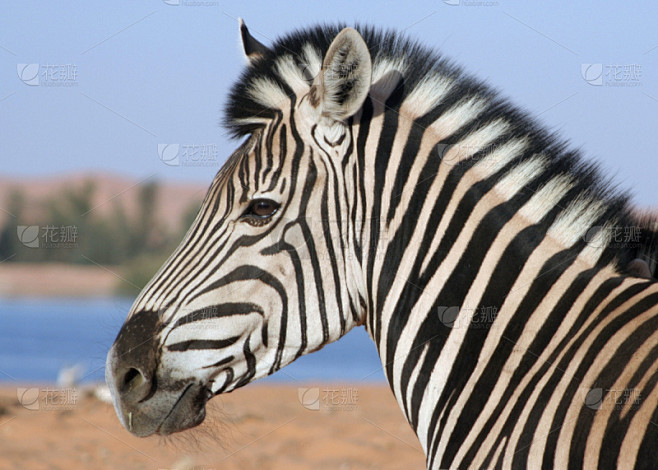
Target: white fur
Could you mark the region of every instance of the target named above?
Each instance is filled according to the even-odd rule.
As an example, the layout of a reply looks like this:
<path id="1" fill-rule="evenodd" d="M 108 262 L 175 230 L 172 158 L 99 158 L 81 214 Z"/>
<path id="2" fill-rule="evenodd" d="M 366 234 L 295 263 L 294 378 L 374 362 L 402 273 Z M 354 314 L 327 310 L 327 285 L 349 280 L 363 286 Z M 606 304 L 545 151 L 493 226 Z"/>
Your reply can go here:
<path id="1" fill-rule="evenodd" d="M 547 234 L 561 243 L 566 247 L 572 247 L 578 240 L 582 240 L 586 233 L 601 216 L 605 210 L 605 206 L 601 202 L 585 197 L 581 197 L 570 203 L 568 207 L 561 213 L 549 229 Z M 605 236 L 602 240 L 607 242 Z"/>
<path id="2" fill-rule="evenodd" d="M 289 100 L 289 99 L 284 90 L 279 87 L 276 83 L 269 79 L 265 78 L 256 78 L 247 90 L 249 97 L 261 104 L 269 108 L 282 109 Z"/>
<path id="3" fill-rule="evenodd" d="M 277 73 L 288 85 L 292 89 L 296 95 L 300 96 L 306 94 L 310 87 L 303 74 L 302 69 L 300 69 L 300 65 L 296 64 L 292 56 L 287 54 L 275 60 L 275 66 Z M 301 64 L 302 68 L 304 64 Z"/>
<path id="4" fill-rule="evenodd" d="M 402 106 L 405 111 L 415 116 L 422 116 L 437 106 L 454 85 L 454 80 L 444 76 L 437 75 L 433 75 L 424 78 L 409 94 Z"/>

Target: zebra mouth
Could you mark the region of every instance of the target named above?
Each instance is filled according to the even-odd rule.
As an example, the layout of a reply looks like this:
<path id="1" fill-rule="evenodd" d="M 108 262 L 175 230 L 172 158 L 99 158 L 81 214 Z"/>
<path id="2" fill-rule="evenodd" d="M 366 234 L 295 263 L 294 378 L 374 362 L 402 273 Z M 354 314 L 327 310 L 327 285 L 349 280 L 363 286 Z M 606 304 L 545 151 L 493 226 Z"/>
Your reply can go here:
<path id="1" fill-rule="evenodd" d="M 206 416 L 206 410 L 205 406 L 207 402 L 212 395 L 207 387 L 196 384 L 189 384 L 183 391 L 157 429 L 154 433 L 164 436 L 183 431 L 196 426 L 202 423 Z"/>

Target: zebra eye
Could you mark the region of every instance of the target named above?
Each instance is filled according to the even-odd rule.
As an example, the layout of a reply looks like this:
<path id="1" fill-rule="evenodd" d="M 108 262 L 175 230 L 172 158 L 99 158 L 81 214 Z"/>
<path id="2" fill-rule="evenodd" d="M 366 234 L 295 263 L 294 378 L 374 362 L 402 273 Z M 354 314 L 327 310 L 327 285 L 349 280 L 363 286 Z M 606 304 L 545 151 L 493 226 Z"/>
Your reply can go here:
<path id="1" fill-rule="evenodd" d="M 263 219 L 264 218 L 268 218 L 275 214 L 279 207 L 279 204 L 274 201 L 267 199 L 256 199 L 251 202 L 245 214 L 247 216 Z"/>

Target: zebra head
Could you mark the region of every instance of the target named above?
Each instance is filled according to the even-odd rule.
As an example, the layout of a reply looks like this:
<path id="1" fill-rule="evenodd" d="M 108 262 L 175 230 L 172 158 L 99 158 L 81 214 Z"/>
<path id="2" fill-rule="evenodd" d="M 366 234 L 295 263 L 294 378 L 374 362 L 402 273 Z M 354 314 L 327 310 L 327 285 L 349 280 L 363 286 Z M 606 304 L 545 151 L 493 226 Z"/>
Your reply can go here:
<path id="1" fill-rule="evenodd" d="M 240 82 L 234 87 L 227 112 L 229 129 L 245 139 L 216 176 L 186 238 L 137 298 L 107 357 L 106 376 L 118 415 L 124 426 L 136 435 L 169 434 L 198 425 L 204 419 L 206 402 L 216 394 L 232 390 L 271 373 L 334 340 L 362 322 L 365 297 L 355 244 L 353 217 L 356 199 L 353 127 L 370 88 L 372 66 L 369 50 L 360 33 L 349 27 L 326 39 L 324 51 L 307 45 L 296 51 L 282 42 L 269 49 L 253 38 L 241 21 L 240 30 L 249 65 Z"/>

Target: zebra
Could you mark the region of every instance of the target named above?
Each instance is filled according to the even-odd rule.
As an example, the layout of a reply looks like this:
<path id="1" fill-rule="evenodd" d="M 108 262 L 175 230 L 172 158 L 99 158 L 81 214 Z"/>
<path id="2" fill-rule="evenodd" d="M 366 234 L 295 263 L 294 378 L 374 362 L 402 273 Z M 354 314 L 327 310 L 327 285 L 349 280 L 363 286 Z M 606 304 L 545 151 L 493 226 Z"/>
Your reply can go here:
<path id="1" fill-rule="evenodd" d="M 137 298 L 107 357 L 106 376 L 120 422 L 136 436 L 166 435 L 194 427 L 204 420 L 207 400 L 272 373 L 363 324 L 376 346 L 390 387 L 424 451 L 428 468 L 653 467 L 658 460 L 658 293 L 656 266 L 658 222 L 654 216 L 634 213 L 628 195 L 617 189 L 563 140 L 490 87 L 438 53 L 394 31 L 365 26 L 323 25 L 295 31 L 266 46 L 254 38 L 241 20 L 239 28 L 248 64 L 229 94 L 224 123 L 231 135 L 242 142 L 214 178 L 199 212 L 183 241 Z"/>

